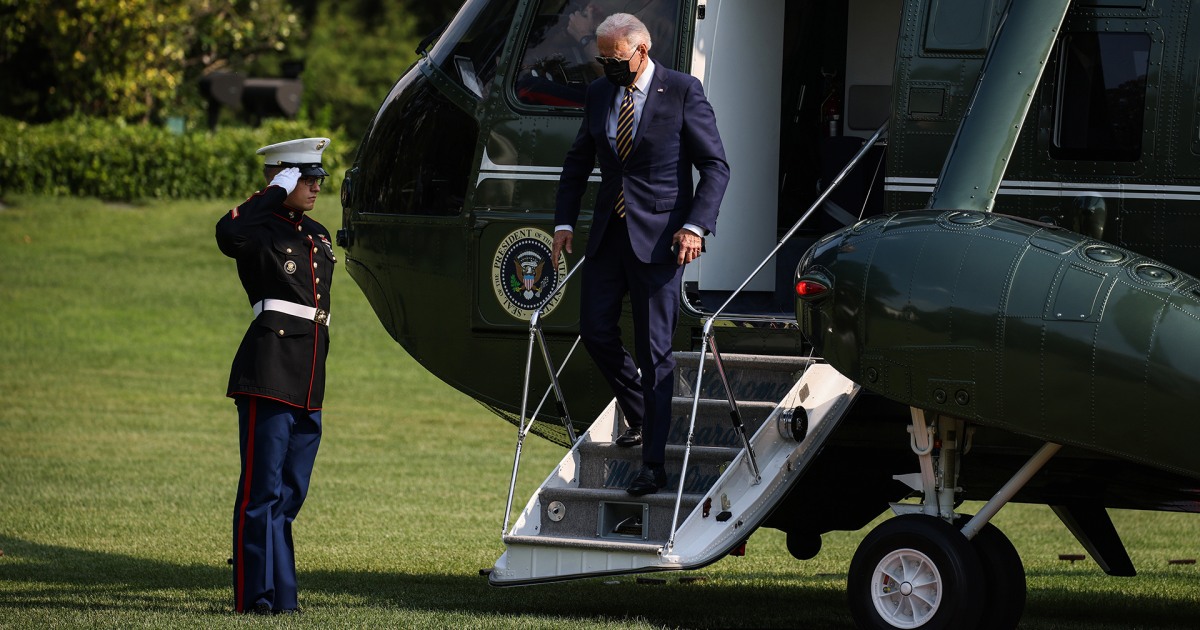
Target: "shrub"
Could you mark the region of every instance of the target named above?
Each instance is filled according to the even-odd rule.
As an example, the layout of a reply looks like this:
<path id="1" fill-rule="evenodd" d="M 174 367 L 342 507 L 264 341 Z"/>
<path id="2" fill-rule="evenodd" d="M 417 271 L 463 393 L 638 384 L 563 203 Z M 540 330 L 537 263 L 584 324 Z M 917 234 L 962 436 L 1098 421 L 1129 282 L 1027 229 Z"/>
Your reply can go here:
<path id="1" fill-rule="evenodd" d="M 262 187 L 261 158 L 254 153 L 258 147 L 294 138 L 314 136 L 331 137 L 331 146 L 323 153 L 323 165 L 330 174 L 323 191 L 336 195 L 356 144 L 330 130 L 315 129 L 304 123 L 289 121 L 268 121 L 258 128 L 224 128 L 215 132 L 199 131 L 176 134 L 160 127 L 85 118 L 77 118 L 36 126 L 0 117 L 0 194 L 77 195 L 127 201 L 143 199 L 220 198 L 243 197 Z"/>

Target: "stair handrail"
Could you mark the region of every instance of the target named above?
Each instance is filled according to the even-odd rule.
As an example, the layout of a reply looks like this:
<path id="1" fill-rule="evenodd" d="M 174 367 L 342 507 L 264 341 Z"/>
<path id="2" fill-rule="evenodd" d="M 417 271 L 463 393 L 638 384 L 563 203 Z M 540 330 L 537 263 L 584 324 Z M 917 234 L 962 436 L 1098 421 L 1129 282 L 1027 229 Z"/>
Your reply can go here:
<path id="1" fill-rule="evenodd" d="M 694 429 L 703 379 L 705 358 L 708 346 L 712 346 L 713 358 L 724 386 L 734 428 L 740 435 L 755 486 L 761 482 L 761 475 L 753 449 L 745 432 L 740 413 L 721 361 L 715 338 L 714 325 L 728 306 L 748 285 L 794 234 L 825 201 L 828 196 L 841 184 L 847 174 L 855 168 L 865 155 L 883 135 L 889 126 L 886 119 L 882 124 L 847 163 L 826 188 L 739 286 L 718 309 L 706 318 L 704 322 L 696 378 L 684 455 L 679 478 L 670 533 L 663 551 L 668 553 L 673 550 L 694 433 Z"/>
<path id="2" fill-rule="evenodd" d="M 708 319 L 713 320 L 719 317 L 739 293 L 743 291 L 747 286 L 795 233 L 824 202 L 829 195 L 838 188 L 846 176 L 858 163 L 887 130 L 889 122 L 885 121 L 862 146 L 806 211 L 781 238 L 779 242 L 748 276 L 742 283 Z"/>
<path id="3" fill-rule="evenodd" d="M 524 440 L 550 394 L 554 393 L 560 417 L 566 430 L 569 441 L 574 445 L 577 439 L 560 384 L 559 377 L 579 345 L 581 336 L 577 335 L 570 349 L 557 369 L 554 368 L 541 326 L 542 311 L 566 286 L 569 280 L 587 262 L 584 255 L 558 284 L 541 306 L 534 310 L 530 318 L 528 343 L 525 366 L 520 419 L 518 425 L 518 435 L 503 525 L 501 535 L 506 535 L 508 531 L 523 445 Z M 526 416 L 531 378 L 531 370 L 535 341 L 539 347 L 551 382 L 534 412 L 528 416 L 528 423 L 526 423 Z"/>

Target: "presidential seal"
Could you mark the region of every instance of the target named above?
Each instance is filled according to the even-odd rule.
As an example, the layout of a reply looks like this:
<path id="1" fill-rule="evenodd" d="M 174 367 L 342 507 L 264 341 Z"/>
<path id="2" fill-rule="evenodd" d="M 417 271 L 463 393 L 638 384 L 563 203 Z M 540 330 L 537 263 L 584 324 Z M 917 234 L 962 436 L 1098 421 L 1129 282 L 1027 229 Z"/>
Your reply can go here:
<path id="1" fill-rule="evenodd" d="M 492 263 L 492 285 L 497 299 L 506 312 L 518 319 L 529 320 L 536 309 L 543 308 L 543 315 L 548 315 L 562 298 L 562 292 L 552 295 L 567 272 L 566 255 L 560 256 L 558 268 L 554 268 L 551 263 L 552 237 L 544 231 L 534 228 L 521 228 L 511 233 L 500 242 Z"/>

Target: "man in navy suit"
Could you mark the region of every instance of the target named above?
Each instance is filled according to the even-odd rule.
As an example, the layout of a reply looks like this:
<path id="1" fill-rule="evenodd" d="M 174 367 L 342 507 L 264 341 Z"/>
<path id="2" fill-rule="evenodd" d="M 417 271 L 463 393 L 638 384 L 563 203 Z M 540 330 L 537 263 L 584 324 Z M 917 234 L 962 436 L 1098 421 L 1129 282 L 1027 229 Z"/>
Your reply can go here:
<path id="1" fill-rule="evenodd" d="M 704 235 L 714 233 L 719 207 L 728 182 L 729 170 L 712 109 L 697 78 L 656 65 L 649 57 L 651 38 L 644 24 L 631 14 L 617 13 L 602 22 L 596 32 L 600 63 L 608 81 L 593 81 L 587 90 L 582 127 L 565 159 L 556 201 L 556 227 L 552 255 L 556 265 L 561 250 L 572 252 L 573 231 L 589 176 L 598 159 L 602 179 L 593 216 L 583 272 L 580 328 L 583 342 L 613 391 L 629 426 L 616 442 L 622 446 L 642 445 L 643 466 L 627 490 L 633 496 L 653 493 L 666 485 L 665 448 L 670 425 L 675 363 L 671 344 L 678 318 L 683 266 L 701 255 Z M 622 344 L 618 323 L 625 294 L 629 295 L 633 314 L 636 362 Z M 700 172 L 699 185 L 693 183 L 693 166 Z"/>

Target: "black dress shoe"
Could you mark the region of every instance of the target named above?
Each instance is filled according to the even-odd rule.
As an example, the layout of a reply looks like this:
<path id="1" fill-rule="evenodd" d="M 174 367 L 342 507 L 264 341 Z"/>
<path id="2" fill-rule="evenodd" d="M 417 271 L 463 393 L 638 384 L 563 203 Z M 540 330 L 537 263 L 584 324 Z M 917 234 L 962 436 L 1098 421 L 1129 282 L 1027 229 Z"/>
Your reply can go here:
<path id="1" fill-rule="evenodd" d="M 626 490 L 628 494 L 635 496 L 641 496 L 655 493 L 666 485 L 666 475 L 665 470 L 661 465 L 657 466 L 643 465 L 634 480 Z"/>
<path id="2" fill-rule="evenodd" d="M 252 614 L 259 615 L 272 615 L 272 610 L 270 605 L 265 603 L 257 603 L 252 610 L 248 611 Z"/>
<path id="3" fill-rule="evenodd" d="M 622 447 L 630 447 L 642 444 L 642 435 L 640 427 L 630 427 L 627 431 L 618 437 L 615 441 L 615 445 Z"/>

